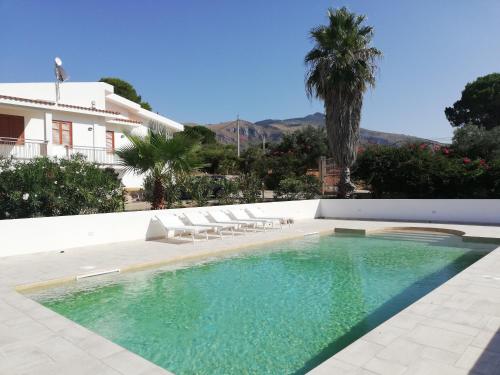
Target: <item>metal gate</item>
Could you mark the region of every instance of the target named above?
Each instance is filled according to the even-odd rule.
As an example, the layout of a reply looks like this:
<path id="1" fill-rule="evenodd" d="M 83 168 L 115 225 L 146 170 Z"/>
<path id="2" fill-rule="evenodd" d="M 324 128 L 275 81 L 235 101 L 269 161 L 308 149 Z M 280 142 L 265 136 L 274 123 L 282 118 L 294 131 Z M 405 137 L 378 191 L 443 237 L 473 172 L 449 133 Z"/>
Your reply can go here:
<path id="1" fill-rule="evenodd" d="M 333 158 L 328 158 L 324 157 L 320 157 L 319 164 L 319 176 L 321 183 L 321 190 L 323 195 L 327 193 L 334 193 L 336 190 L 336 186 L 340 179 L 340 171 L 337 167 L 336 169 Z"/>

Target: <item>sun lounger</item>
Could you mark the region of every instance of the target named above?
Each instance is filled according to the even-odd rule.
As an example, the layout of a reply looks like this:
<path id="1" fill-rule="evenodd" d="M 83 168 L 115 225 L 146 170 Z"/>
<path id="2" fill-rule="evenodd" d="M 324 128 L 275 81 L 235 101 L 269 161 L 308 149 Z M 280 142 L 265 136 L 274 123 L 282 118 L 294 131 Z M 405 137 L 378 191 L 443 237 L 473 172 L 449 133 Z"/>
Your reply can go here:
<path id="1" fill-rule="evenodd" d="M 244 230 L 250 228 L 256 231 L 258 222 L 253 221 L 237 220 L 230 218 L 225 212 L 218 210 L 208 211 L 207 214 L 211 219 L 218 223 L 225 224 L 233 224 Z"/>
<path id="2" fill-rule="evenodd" d="M 161 224 L 165 231 L 167 239 L 170 231 L 174 232 L 172 238 L 175 238 L 175 233 L 186 233 L 191 234 L 192 241 L 195 242 L 195 235 L 198 234 L 204 233 L 207 240 L 208 240 L 208 232 L 213 228 L 199 226 L 189 225 L 185 225 L 180 218 L 174 215 L 170 214 L 162 213 L 158 213 L 155 217 Z"/>
<path id="3" fill-rule="evenodd" d="M 289 224 L 289 225 L 293 224 L 293 220 L 292 218 L 282 217 L 273 217 L 265 214 L 259 207 L 253 206 L 248 206 L 250 207 L 246 207 L 246 211 L 249 213 L 250 217 L 257 219 L 267 219 L 271 220 L 278 221 L 282 224 Z"/>
<path id="4" fill-rule="evenodd" d="M 260 223 L 265 229 L 267 225 L 270 225 L 272 229 L 273 228 L 276 221 L 271 219 L 266 219 L 258 218 L 260 219 L 250 217 L 244 210 L 240 209 L 233 208 L 228 210 L 229 213 L 234 219 L 239 220 L 254 221 Z M 281 229 L 281 223 L 279 223 L 280 227 Z"/>
<path id="5" fill-rule="evenodd" d="M 214 223 L 209 221 L 204 215 L 199 212 L 185 212 L 184 215 L 187 219 L 191 225 L 205 227 L 212 228 L 219 234 L 222 240 L 222 232 L 225 230 L 230 231 L 234 238 L 234 229 L 238 227 L 236 224 L 226 223 Z"/>

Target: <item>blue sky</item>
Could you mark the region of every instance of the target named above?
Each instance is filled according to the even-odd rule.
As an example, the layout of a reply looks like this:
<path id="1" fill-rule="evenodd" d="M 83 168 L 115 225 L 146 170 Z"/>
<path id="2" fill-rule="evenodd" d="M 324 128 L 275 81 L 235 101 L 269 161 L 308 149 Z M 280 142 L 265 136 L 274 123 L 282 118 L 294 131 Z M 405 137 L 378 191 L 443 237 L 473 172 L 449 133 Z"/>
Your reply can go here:
<path id="1" fill-rule="evenodd" d="M 54 56 L 60 56 L 73 81 L 92 81 L 104 76 L 116 76 L 130 81 L 155 110 L 178 121 L 209 123 L 234 119 L 238 112 L 242 118 L 254 121 L 269 118 L 286 118 L 306 115 L 323 109 L 321 103 L 307 100 L 304 90 L 304 56 L 312 45 L 307 35 L 311 27 L 326 22 L 326 8 L 347 5 L 352 10 L 367 15 L 369 24 L 375 27 L 375 45 L 385 53 L 380 65 L 377 87 L 366 94 L 362 126 L 369 129 L 410 134 L 437 139 L 451 137 L 452 131 L 443 114 L 444 107 L 458 99 L 465 84 L 479 76 L 500 70 L 500 0 L 426 0 L 412 1 L 390 0 L 352 0 L 348 1 L 308 0 L 227 0 L 55 1 L 0 0 L 0 19 L 2 26 L 0 64 L 0 82 L 52 81 L 53 77 L 52 63 Z"/>

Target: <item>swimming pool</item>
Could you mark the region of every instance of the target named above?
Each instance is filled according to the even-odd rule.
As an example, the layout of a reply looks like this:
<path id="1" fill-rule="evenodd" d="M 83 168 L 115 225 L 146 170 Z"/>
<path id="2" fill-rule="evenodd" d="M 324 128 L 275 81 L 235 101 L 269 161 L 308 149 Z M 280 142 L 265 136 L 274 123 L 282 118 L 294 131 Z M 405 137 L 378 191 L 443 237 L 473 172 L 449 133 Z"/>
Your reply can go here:
<path id="1" fill-rule="evenodd" d="M 224 258 L 216 258 L 194 263 L 177 264 L 158 269 L 92 278 L 37 292 L 28 295 L 44 305 L 139 355 L 179 375 L 188 374 L 304 374 L 355 340 L 479 259 L 492 249 L 491 245 L 467 243 L 452 235 L 421 232 L 417 233 L 383 233 L 366 237 L 341 235 L 319 237 L 315 236 L 270 245 Z"/>

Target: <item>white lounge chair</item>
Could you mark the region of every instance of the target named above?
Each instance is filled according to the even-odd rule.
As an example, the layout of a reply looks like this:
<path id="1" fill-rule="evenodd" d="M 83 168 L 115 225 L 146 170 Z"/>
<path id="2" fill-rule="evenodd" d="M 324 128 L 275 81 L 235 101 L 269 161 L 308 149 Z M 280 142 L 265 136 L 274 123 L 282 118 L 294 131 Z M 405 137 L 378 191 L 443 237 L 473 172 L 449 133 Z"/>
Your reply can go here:
<path id="1" fill-rule="evenodd" d="M 249 227 L 255 231 L 258 223 L 254 221 L 250 221 L 240 220 L 231 219 L 225 212 L 218 210 L 214 211 L 208 211 L 207 214 L 211 219 L 218 223 L 225 224 L 233 224 L 246 231 Z"/>
<path id="2" fill-rule="evenodd" d="M 212 228 L 219 234 L 222 240 L 222 232 L 225 230 L 230 231 L 234 238 L 234 229 L 238 227 L 236 224 L 224 223 L 214 223 L 209 221 L 204 215 L 199 212 L 185 212 L 184 215 L 187 219 L 191 225 Z"/>
<path id="3" fill-rule="evenodd" d="M 292 218 L 282 217 L 277 216 L 277 217 L 270 216 L 265 214 L 259 207 L 253 206 L 248 206 L 250 207 L 246 207 L 246 210 L 252 218 L 259 219 L 267 219 L 277 221 L 281 224 L 289 224 L 289 225 L 293 224 L 293 220 Z"/>
<path id="4" fill-rule="evenodd" d="M 204 233 L 207 240 L 208 240 L 208 232 L 212 228 L 206 227 L 189 225 L 185 225 L 180 218 L 174 215 L 170 214 L 163 213 L 159 213 L 154 216 L 161 224 L 165 231 L 166 237 L 167 239 L 170 231 L 174 232 L 172 238 L 175 238 L 175 233 L 187 233 L 191 234 L 192 241 L 195 242 L 195 235 L 197 234 Z"/>
<path id="5" fill-rule="evenodd" d="M 264 229 L 269 225 L 274 229 L 275 220 L 269 219 L 264 219 L 258 218 L 260 219 L 250 217 L 245 211 L 241 209 L 234 208 L 228 210 L 229 214 L 237 220 L 253 221 L 256 222 L 261 223 L 261 224 L 264 228 Z M 281 224 L 280 222 L 279 224 L 281 229 L 282 229 Z"/>

